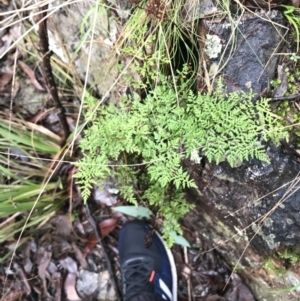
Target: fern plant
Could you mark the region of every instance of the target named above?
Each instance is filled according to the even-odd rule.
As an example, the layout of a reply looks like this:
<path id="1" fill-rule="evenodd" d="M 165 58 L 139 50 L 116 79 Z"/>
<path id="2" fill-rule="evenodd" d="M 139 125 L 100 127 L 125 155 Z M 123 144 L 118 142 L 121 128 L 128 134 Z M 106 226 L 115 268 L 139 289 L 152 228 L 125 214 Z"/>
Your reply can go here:
<path id="1" fill-rule="evenodd" d="M 260 141 L 271 139 L 278 143 L 282 137 L 287 137 L 287 134 L 271 113 L 266 99 L 262 99 L 254 104 L 252 100 L 253 95 L 244 93 L 240 94 L 235 93 L 225 94 L 220 81 L 214 95 L 196 95 L 186 87 L 185 80 L 189 72 L 186 66 L 182 72 L 177 74 L 175 81 L 178 85 L 175 90 L 171 80 L 161 74 L 159 83 L 142 102 L 137 96 L 134 100 L 122 99 L 117 106 L 112 105 L 102 106 L 96 114 L 88 116 L 92 119 L 92 124 L 85 132 L 85 136 L 81 141 L 80 145 L 84 155 L 82 159 L 77 163 L 78 169 L 77 177 L 85 200 L 88 198 L 92 184 L 100 185 L 105 178 L 112 176 L 119 180 L 121 192 L 126 199 L 135 204 L 139 203 L 134 191 L 134 184 L 138 182 L 137 177 L 142 187 L 143 194 L 138 196 L 150 205 L 155 207 L 164 219 L 164 234 L 169 244 L 173 244 L 168 233 L 172 230 L 181 231 L 177 221 L 193 207 L 186 203 L 183 197 L 183 189 L 190 187 L 195 187 L 195 183 L 190 179 L 188 173 L 182 168 L 181 161 L 197 150 L 207 156 L 208 160 L 218 163 L 223 160 L 227 160 L 233 167 L 239 161 L 247 160 L 251 157 L 266 161 L 267 157 Z M 89 110 L 93 108 L 93 99 L 87 94 Z"/>

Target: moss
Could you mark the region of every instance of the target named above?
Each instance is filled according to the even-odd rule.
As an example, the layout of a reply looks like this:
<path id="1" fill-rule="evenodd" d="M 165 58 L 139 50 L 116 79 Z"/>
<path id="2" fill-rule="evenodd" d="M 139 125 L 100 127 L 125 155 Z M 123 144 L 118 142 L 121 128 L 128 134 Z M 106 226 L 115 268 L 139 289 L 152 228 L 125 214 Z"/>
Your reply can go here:
<path id="1" fill-rule="evenodd" d="M 288 272 L 290 268 L 292 268 L 296 263 L 300 262 L 300 249 L 297 247 L 286 247 L 284 250 L 276 252 L 271 256 L 267 257 L 264 261 L 264 268 L 265 268 L 272 271 L 276 274 L 284 274 Z"/>

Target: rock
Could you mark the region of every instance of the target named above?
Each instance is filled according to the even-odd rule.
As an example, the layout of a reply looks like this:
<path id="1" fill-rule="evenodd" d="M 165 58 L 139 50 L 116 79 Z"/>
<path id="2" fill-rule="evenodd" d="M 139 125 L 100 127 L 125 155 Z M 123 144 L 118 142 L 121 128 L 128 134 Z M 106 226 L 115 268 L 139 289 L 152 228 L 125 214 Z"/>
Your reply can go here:
<path id="1" fill-rule="evenodd" d="M 52 17 L 49 33 L 49 42 L 51 45 L 51 50 L 63 61 L 69 65 L 71 70 L 75 68 L 72 73 L 75 80 L 74 73 L 77 73 L 80 79 L 84 81 L 88 70 L 88 86 L 94 87 L 94 90 L 101 95 L 106 97 L 106 99 L 111 98 L 112 102 L 116 102 L 114 94 L 118 93 L 114 90 L 115 84 L 118 74 L 116 57 L 112 63 L 109 59 L 114 57 L 113 52 L 113 45 L 117 38 L 117 34 L 118 30 L 116 21 L 108 16 L 107 9 L 100 3 L 93 35 L 92 32 L 94 17 L 94 10 L 90 15 L 91 7 L 90 2 L 78 2 L 66 5 L 60 0 L 51 2 L 50 7 L 54 8 L 58 11 Z M 90 49 L 90 42 L 92 38 L 92 49 Z M 57 10 L 58 5 L 61 8 Z M 91 58 L 89 62 L 89 55 Z M 90 31 L 88 35 L 85 35 Z"/>
<path id="2" fill-rule="evenodd" d="M 91 297 L 91 296 L 96 297 L 98 301 L 113 301 L 117 300 L 117 296 L 114 288 L 112 284 L 110 275 L 108 271 L 103 271 L 99 273 L 96 273 L 85 270 L 81 270 L 78 274 L 78 278 L 76 288 L 78 293 L 82 298 Z"/>
<path id="3" fill-rule="evenodd" d="M 97 273 L 91 272 L 83 269 L 78 272 L 77 277 L 77 281 L 76 288 L 79 295 L 83 298 L 90 296 L 94 296 L 96 293 L 98 289 L 99 284 L 98 275 Z"/>
<path id="4" fill-rule="evenodd" d="M 281 52 L 283 44 L 283 38 L 287 32 L 284 26 L 284 19 L 282 13 L 276 9 L 269 12 L 244 13 L 242 16 L 237 16 L 235 19 L 230 21 L 226 18 L 220 22 L 220 20 L 215 21 L 206 19 L 204 20 L 209 36 L 216 35 L 223 41 L 223 49 L 219 56 L 212 62 L 218 64 L 219 69 L 226 65 L 220 74 L 223 78 L 223 82 L 229 92 L 242 90 L 247 92 L 251 89 L 258 94 L 262 93 L 268 86 L 270 82 L 274 77 L 277 68 L 278 56 L 273 54 Z"/>
<path id="5" fill-rule="evenodd" d="M 104 272 L 100 272 L 98 277 L 99 281 L 99 285 L 98 298 L 99 301 L 113 301 L 117 300 L 117 295 L 115 290 L 111 282 L 111 277 L 108 271 L 102 271 Z"/>
<path id="6" fill-rule="evenodd" d="M 116 13 L 117 13 L 118 17 L 124 20 L 128 19 L 130 17 L 132 4 L 134 3 L 134 1 L 122 0 L 108 0 L 108 1 L 112 7 L 113 6 Z"/>
<path id="7" fill-rule="evenodd" d="M 34 87 L 28 78 L 27 78 L 22 77 L 18 79 L 19 89 L 14 99 L 14 103 L 16 107 L 16 111 L 19 113 L 26 115 L 33 115 L 44 107 L 48 99 L 48 97 L 46 93 L 38 90 Z"/>
<path id="8" fill-rule="evenodd" d="M 299 276 L 294 273 L 290 271 L 288 271 L 283 277 L 286 281 L 288 284 L 292 284 L 292 286 L 298 287 L 295 290 L 299 295 L 300 291 L 300 281 Z"/>
<path id="9" fill-rule="evenodd" d="M 186 167 L 196 182 L 198 189 L 189 191 L 189 198 L 197 207 L 185 218 L 184 225 L 200 233 L 204 241 L 216 248 L 226 261 L 233 267 L 237 267 L 246 283 L 252 290 L 257 300 L 278 301 L 282 300 L 283 292 L 272 293 L 272 291 L 290 288 L 300 281 L 300 275 L 294 273 L 292 277 L 283 277 L 270 270 L 266 275 L 264 258 L 274 253 L 279 247 L 300 245 L 300 207 L 299 203 L 300 195 L 298 176 L 300 169 L 300 165 L 297 161 L 293 149 L 288 145 L 283 145 L 277 148 L 272 144 L 267 144 L 267 153 L 270 161 L 269 163 L 252 160 L 236 168 L 232 168 L 225 162 L 218 165 L 206 163 L 204 169 L 200 164 L 188 163 Z M 298 293 L 292 290 L 284 300 L 298 300 Z"/>
<path id="10" fill-rule="evenodd" d="M 192 21 L 199 18 L 203 18 L 213 14 L 217 13 L 219 9 L 214 3 L 212 0 L 188 0 L 184 2 L 183 9 L 183 17 L 185 20 Z"/>

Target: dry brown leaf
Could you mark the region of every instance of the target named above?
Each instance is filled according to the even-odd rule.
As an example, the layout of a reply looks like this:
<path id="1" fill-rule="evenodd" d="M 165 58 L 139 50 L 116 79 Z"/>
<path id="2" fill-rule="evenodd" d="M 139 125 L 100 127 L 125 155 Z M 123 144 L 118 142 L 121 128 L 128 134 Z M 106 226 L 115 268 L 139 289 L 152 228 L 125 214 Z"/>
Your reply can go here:
<path id="1" fill-rule="evenodd" d="M 11 34 L 7 34 L 3 36 L 2 35 L 1 39 L 0 56 L 2 57 L 7 51 L 11 44 L 13 40 Z"/>
<path id="2" fill-rule="evenodd" d="M 247 301 L 255 301 L 255 300 L 252 294 L 248 288 L 245 284 L 243 284 L 241 279 L 237 274 L 233 273 L 231 276 L 232 282 L 231 281 L 231 286 L 232 288 L 223 296 L 229 301 L 242 301 L 240 300 Z"/>
<path id="3" fill-rule="evenodd" d="M 54 226 L 56 235 L 64 238 L 68 238 L 71 234 L 73 230 L 73 227 L 72 222 L 70 218 L 70 215 L 60 215 L 51 219 L 51 224 Z"/>
<path id="4" fill-rule="evenodd" d="M 38 274 L 41 279 L 44 280 L 46 274 L 47 268 L 50 262 L 52 257 L 52 253 L 51 252 L 46 250 L 44 247 L 40 247 L 38 251 L 38 258 L 37 262 L 38 266 Z"/>
<path id="5" fill-rule="evenodd" d="M 10 82 L 4 87 L 1 89 L 0 90 L 1 93 L 0 94 L 1 103 L 4 103 L 9 104 L 15 97 L 18 92 L 20 87 L 20 84 L 17 80 L 14 84 L 13 88 Z"/>
<path id="6" fill-rule="evenodd" d="M 117 218 L 110 218 L 99 223 L 98 226 L 100 233 L 102 238 L 106 236 L 116 227 L 118 220 Z M 91 249 L 95 247 L 98 242 L 97 236 L 94 232 L 89 238 L 85 248 L 83 252 L 83 257 L 85 258 L 88 253 Z"/>
<path id="7" fill-rule="evenodd" d="M 37 256 L 36 263 L 38 266 L 38 275 L 42 282 L 42 287 L 39 287 L 39 288 L 42 292 L 43 293 L 47 292 L 46 275 L 50 275 L 49 274 L 47 271 L 47 269 L 52 257 L 52 252 L 48 251 L 45 247 L 40 247 L 37 252 Z"/>
<path id="8" fill-rule="evenodd" d="M 41 111 L 39 111 L 34 115 L 32 116 L 28 119 L 26 120 L 28 121 L 35 124 L 36 123 L 39 121 L 40 121 L 46 116 L 45 112 Z"/>
<path id="9" fill-rule="evenodd" d="M 23 62 L 19 60 L 18 63 L 18 64 L 27 75 L 30 79 L 31 83 L 33 84 L 35 88 L 41 91 L 45 91 L 47 90 L 43 87 L 41 85 L 37 80 L 35 76 L 35 74 L 33 70 L 27 65 Z"/>
<path id="10" fill-rule="evenodd" d="M 9 6 L 11 2 L 11 0 L 2 0 L 0 1 L 3 5 L 8 6 Z"/>
<path id="11" fill-rule="evenodd" d="M 16 263 L 13 264 L 15 270 L 18 271 L 18 275 L 19 274 L 21 279 L 22 287 L 23 292 L 27 295 L 30 295 L 31 291 L 31 287 L 25 274 L 22 268 Z"/>
<path id="12" fill-rule="evenodd" d="M 11 81 L 13 74 L 11 73 L 3 73 L 0 78 L 0 91 L 4 89 L 5 86 Z"/>
<path id="13" fill-rule="evenodd" d="M 78 269 L 77 264 L 71 257 L 66 257 L 66 258 L 59 261 L 62 267 L 68 271 L 68 273 L 64 283 L 64 287 L 65 293 L 68 299 L 68 300 L 73 301 L 81 300 L 81 299 L 78 295 L 75 287 L 76 285 L 76 277 Z"/>
<path id="14" fill-rule="evenodd" d="M 61 291 L 61 273 L 57 272 L 54 272 L 51 278 L 52 287 L 55 289 L 55 299 L 56 301 L 60 301 L 61 299 L 62 292 Z"/>
<path id="15" fill-rule="evenodd" d="M 65 280 L 64 287 L 65 293 L 67 297 L 68 300 L 73 301 L 77 301 L 82 299 L 78 296 L 75 286 L 76 286 L 76 274 L 72 273 L 68 273 L 68 274 Z"/>
<path id="16" fill-rule="evenodd" d="M 87 261 L 86 261 L 82 251 L 79 248 L 75 243 L 72 243 L 72 247 L 74 251 L 75 255 L 75 256 L 77 260 L 80 264 L 82 268 L 87 269 L 88 266 Z"/>
<path id="17" fill-rule="evenodd" d="M 16 291 L 14 292 L 10 292 L 6 295 L 1 298 L 0 301 L 13 301 L 22 300 L 21 297 L 23 296 L 24 292 L 20 291 Z"/>
<path id="18" fill-rule="evenodd" d="M 292 3 L 294 7 L 299 8 L 300 6 L 300 0 L 292 0 Z"/>
<path id="19" fill-rule="evenodd" d="M 75 128 L 75 123 L 74 119 L 68 116 L 67 115 L 66 119 L 71 131 L 73 131 Z"/>
<path id="20" fill-rule="evenodd" d="M 23 259 L 23 263 L 24 271 L 28 274 L 30 274 L 33 266 L 33 264 L 30 258 L 31 250 L 31 241 L 27 242 L 22 250 Z"/>

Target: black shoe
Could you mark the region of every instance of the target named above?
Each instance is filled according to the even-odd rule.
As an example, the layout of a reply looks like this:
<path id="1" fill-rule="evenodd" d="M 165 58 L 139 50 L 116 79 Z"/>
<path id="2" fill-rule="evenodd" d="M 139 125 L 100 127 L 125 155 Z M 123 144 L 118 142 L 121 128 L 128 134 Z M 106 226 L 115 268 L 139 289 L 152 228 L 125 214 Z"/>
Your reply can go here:
<path id="1" fill-rule="evenodd" d="M 177 278 L 174 260 L 171 252 L 166 246 L 159 234 L 150 227 L 147 223 L 140 221 L 131 221 L 124 224 L 120 232 L 119 245 L 119 252 L 122 280 L 124 299 L 125 301 L 140 300 L 158 300 L 177 301 Z"/>

